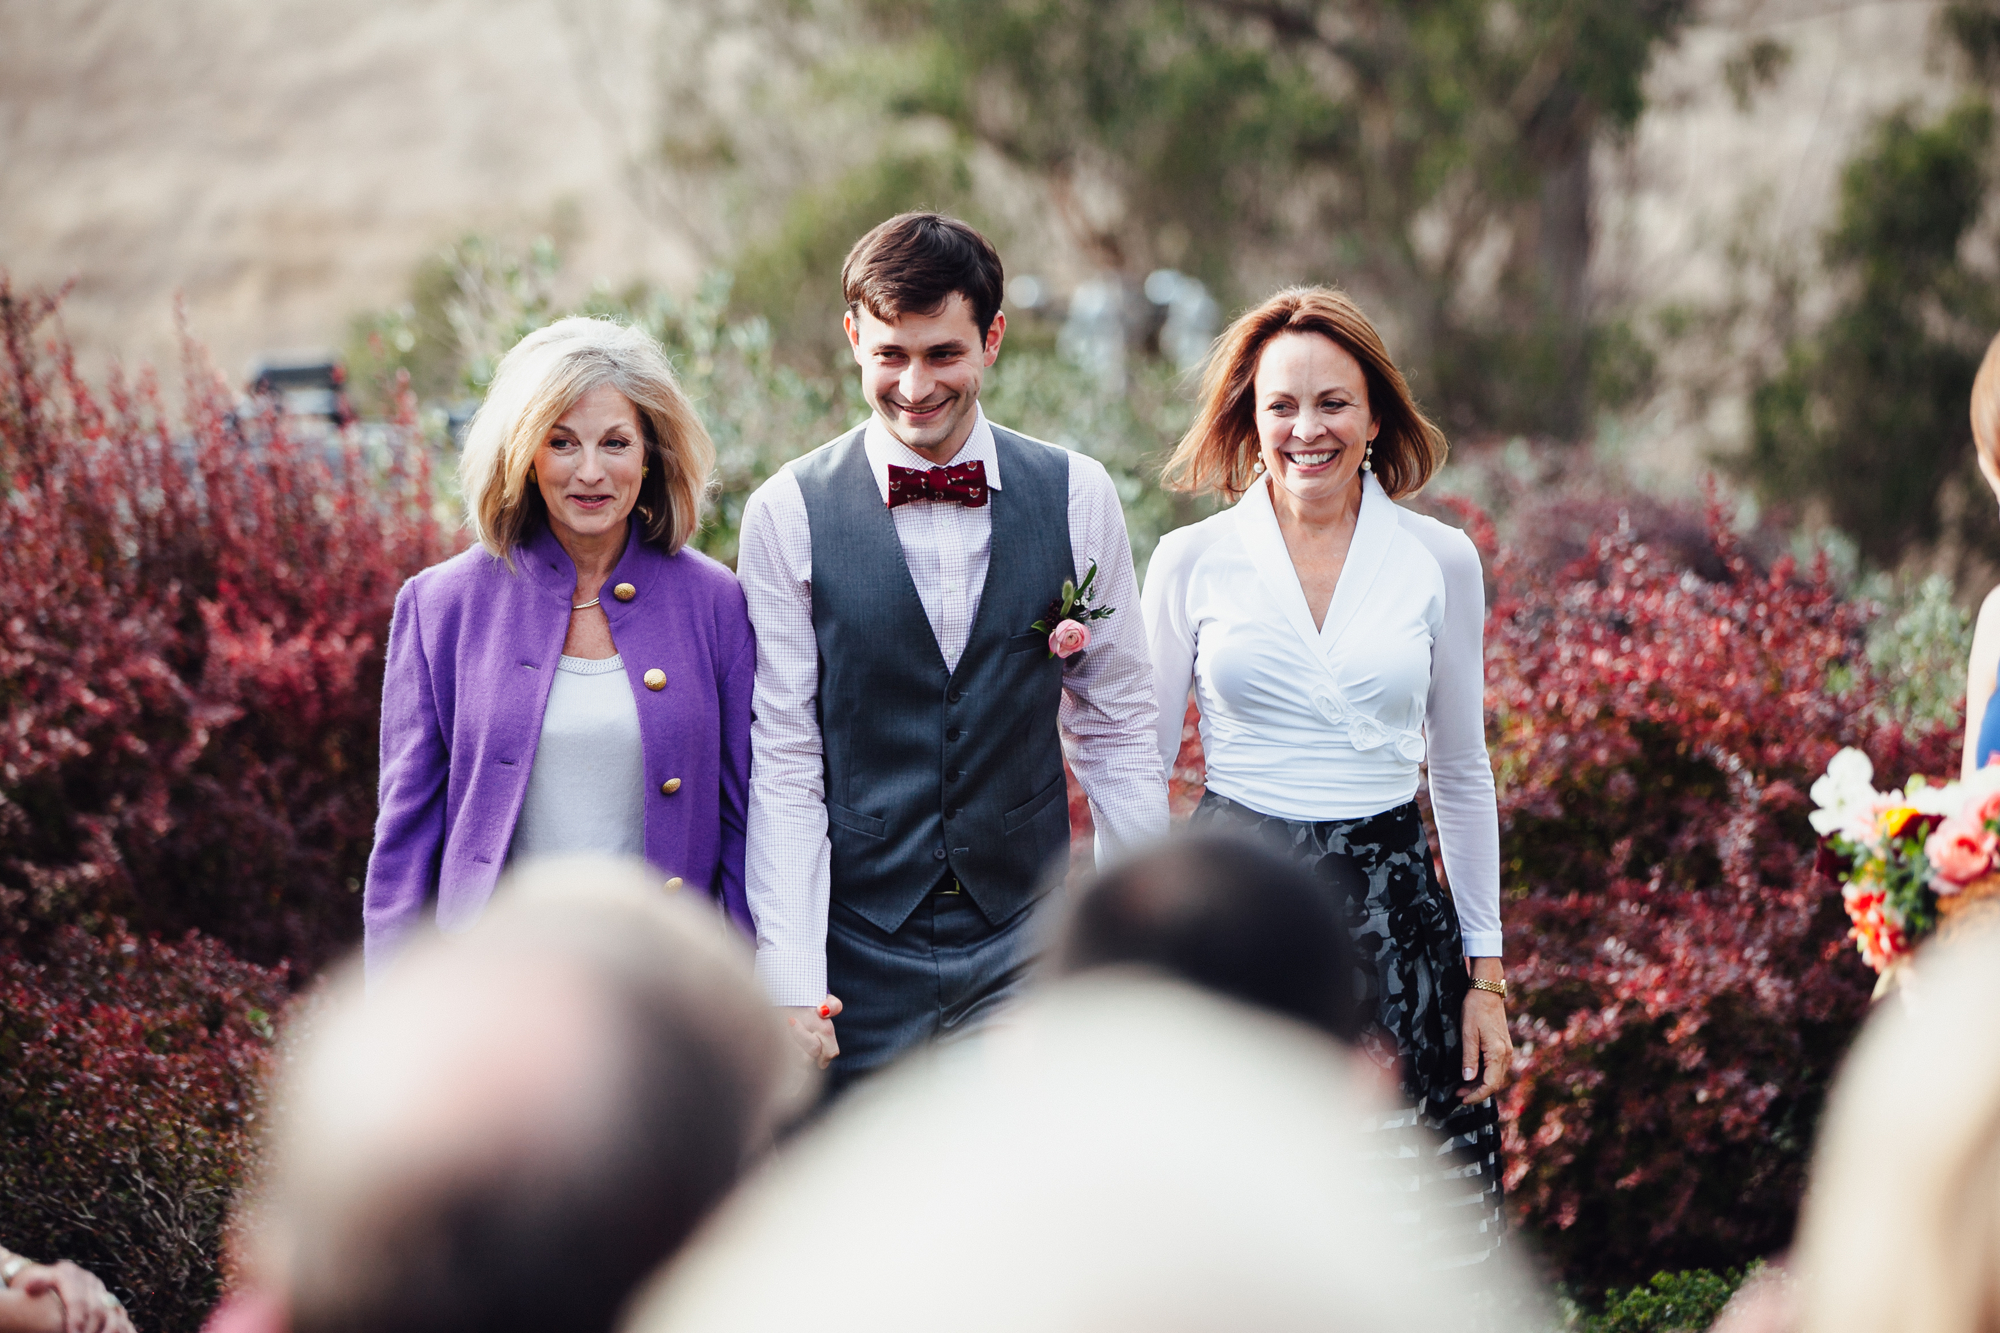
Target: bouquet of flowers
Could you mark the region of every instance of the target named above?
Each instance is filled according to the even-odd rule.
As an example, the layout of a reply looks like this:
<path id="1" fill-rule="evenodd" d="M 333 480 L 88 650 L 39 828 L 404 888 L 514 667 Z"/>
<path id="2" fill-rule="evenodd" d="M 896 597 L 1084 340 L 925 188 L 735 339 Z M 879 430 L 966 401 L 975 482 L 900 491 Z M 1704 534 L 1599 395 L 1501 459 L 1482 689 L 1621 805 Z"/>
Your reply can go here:
<path id="1" fill-rule="evenodd" d="M 1933 783 L 1918 774 L 1901 791 L 1876 791 L 1872 763 L 1861 751 L 1848 747 L 1836 754 L 1810 792 L 1816 806 L 1809 819 L 1822 840 L 1821 867 L 1841 883 L 1844 903 L 1853 924 L 1850 934 L 1866 963 L 1885 976 L 1910 955 L 1921 940 L 1978 904 L 2000 905 L 2000 765 L 1991 766 L 1965 782 Z"/>

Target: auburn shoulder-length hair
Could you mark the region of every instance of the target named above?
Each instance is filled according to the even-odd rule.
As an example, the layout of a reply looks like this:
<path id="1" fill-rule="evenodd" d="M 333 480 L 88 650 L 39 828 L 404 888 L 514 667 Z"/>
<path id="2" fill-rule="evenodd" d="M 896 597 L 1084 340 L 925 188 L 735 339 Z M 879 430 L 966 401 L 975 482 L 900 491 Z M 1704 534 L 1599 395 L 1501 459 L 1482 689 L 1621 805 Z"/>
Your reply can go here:
<path id="1" fill-rule="evenodd" d="M 599 318 L 570 317 L 528 334 L 502 358 L 483 402 L 468 427 L 457 470 L 468 526 L 485 549 L 508 561 L 538 523 L 547 521 L 546 503 L 528 475 L 537 451 L 557 421 L 590 389 L 608 382 L 636 406 L 644 432 L 647 469 L 636 504 L 642 538 L 674 554 L 697 529 L 716 463 L 714 444 L 684 392 L 662 347 L 644 331 Z"/>
<path id="2" fill-rule="evenodd" d="M 1284 289 L 1236 319 L 1216 342 L 1203 375 L 1199 407 L 1194 421 L 1164 467 L 1163 478 L 1169 489 L 1196 493 L 1221 492 L 1233 499 L 1247 490 L 1255 477 L 1260 451 L 1255 423 L 1254 376 L 1265 345 L 1282 333 L 1311 333 L 1327 337 L 1355 357 L 1365 374 L 1369 411 L 1380 427 L 1374 442 L 1372 471 L 1390 498 L 1399 498 L 1418 492 L 1443 463 L 1448 449 L 1444 433 L 1421 412 L 1374 326 L 1350 297 L 1335 288 L 1302 286 Z"/>

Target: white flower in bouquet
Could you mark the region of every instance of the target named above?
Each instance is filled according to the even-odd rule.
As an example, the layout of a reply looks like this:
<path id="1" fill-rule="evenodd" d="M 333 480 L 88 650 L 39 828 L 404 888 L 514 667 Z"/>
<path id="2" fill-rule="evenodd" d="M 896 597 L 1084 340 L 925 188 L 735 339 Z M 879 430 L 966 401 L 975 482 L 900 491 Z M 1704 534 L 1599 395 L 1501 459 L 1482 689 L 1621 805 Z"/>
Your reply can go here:
<path id="1" fill-rule="evenodd" d="M 1884 796 L 1873 788 L 1874 768 L 1868 756 L 1857 748 L 1847 747 L 1839 751 L 1829 763 L 1825 774 L 1812 785 L 1809 794 L 1818 807 L 1809 816 L 1813 829 L 1821 836 L 1837 835 L 1856 845 L 1873 845 L 1876 839 L 1876 816 L 1884 803 Z"/>

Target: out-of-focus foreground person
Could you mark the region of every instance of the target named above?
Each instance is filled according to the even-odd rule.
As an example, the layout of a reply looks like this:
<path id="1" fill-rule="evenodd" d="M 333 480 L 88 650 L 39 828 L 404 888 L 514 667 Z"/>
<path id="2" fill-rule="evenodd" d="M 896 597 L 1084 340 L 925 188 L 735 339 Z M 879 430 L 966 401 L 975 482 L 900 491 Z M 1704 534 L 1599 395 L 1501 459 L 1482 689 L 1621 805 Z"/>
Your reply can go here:
<path id="1" fill-rule="evenodd" d="M 1232 999 L 1295 1019 L 1343 1041 L 1354 1041 L 1362 1025 L 1353 949 L 1332 890 L 1292 862 L 1256 844 L 1212 834 L 1179 837 L 1116 864 L 1079 887 L 1054 927 L 1045 965 L 1055 977 L 1111 968 L 1144 967 Z"/>
<path id="2" fill-rule="evenodd" d="M 777 1166 L 732 1200 L 649 1295 L 627 1327 L 637 1333 L 846 1333 L 986 1333 L 1128 1330 L 1415 1333 L 1465 1326 L 1462 1273 L 1427 1273 L 1381 1221 L 1400 1202 L 1365 1154 L 1356 1125 L 1375 1110 L 1344 1049 L 1308 1028 L 1134 968 L 1067 979 L 1032 997 L 979 1038 L 907 1063 L 853 1094 Z M 1511 1316 L 1500 1310 L 1483 1326 L 1509 1330 Z"/>
<path id="3" fill-rule="evenodd" d="M 1996 683 L 2000 683 L 2000 585 L 1985 597 L 1978 615 L 1968 670 L 1966 719 L 1967 733 L 1963 756 L 1963 774 L 1968 778 L 2000 752 L 2000 706 L 1996 706 Z M 1991 342 L 1974 381 L 1970 411 L 1978 467 L 1996 496 L 2000 499 L 2000 335 Z"/>
<path id="4" fill-rule="evenodd" d="M 582 858 L 534 863 L 509 878 L 484 920 L 463 935 L 421 937 L 364 987 L 349 974 L 316 1014 L 284 1084 L 267 1180 L 243 1225 L 253 1296 L 240 1307 L 294 1333 L 537 1333 L 609 1329 L 635 1286 L 688 1235 L 770 1142 L 804 1073 L 752 976 L 749 954 L 712 913 L 665 895 L 640 864 Z M 225 1324 L 233 1332 L 259 1326 L 241 1316 Z"/>
<path id="5" fill-rule="evenodd" d="M 1479 556 L 1464 533 L 1398 506 L 1444 463 L 1446 439 L 1422 414 L 1369 318 L 1341 291 L 1305 287 L 1284 290 L 1238 318 L 1219 340 L 1206 372 L 1196 418 L 1165 469 L 1170 488 L 1230 497 L 1231 508 L 1160 539 L 1142 593 L 1156 679 L 1161 756 L 1172 765 L 1191 687 L 1199 706 L 1207 791 L 1189 823 L 1269 839 L 1336 890 L 1368 984 L 1364 1043 L 1385 1070 L 1401 1069 L 1408 1112 L 1383 1130 L 1422 1163 L 1409 1183 L 1443 1254 L 1473 1262 L 1502 1239 L 1497 1106 L 1512 1061 L 1501 954 L 1497 804 L 1482 712 L 1484 592 Z M 1425 768 L 1452 894 L 1442 891 L 1414 795 Z M 1419 1127 L 1448 1141 L 1450 1156 L 1436 1158 L 1419 1146 Z"/>
<path id="6" fill-rule="evenodd" d="M 1992 1333 L 2000 1324 L 2000 1064 L 2000 933 L 1989 927 L 1926 946 L 1903 990 L 1876 1008 L 1837 1079 L 1816 1150 L 1794 1258 L 1803 1333 Z"/>
<path id="7" fill-rule="evenodd" d="M 460 454 L 460 482 L 475 547 L 411 578 L 398 595 L 387 644 L 381 735 L 380 808 L 363 901 L 367 952 L 372 967 L 428 915 L 449 930 L 476 920 L 505 864 L 516 858 L 587 853 L 639 857 L 722 907 L 749 934 L 743 867 L 755 646 L 742 591 L 728 569 L 688 547 L 715 464 L 714 447 L 660 347 L 645 332 L 599 319 L 567 318 L 528 335 L 503 358 Z"/>
<path id="8" fill-rule="evenodd" d="M 94 1274 L 71 1262 L 38 1263 L 0 1246 L 0 1333 L 132 1333 L 133 1327 L 123 1306 Z"/>

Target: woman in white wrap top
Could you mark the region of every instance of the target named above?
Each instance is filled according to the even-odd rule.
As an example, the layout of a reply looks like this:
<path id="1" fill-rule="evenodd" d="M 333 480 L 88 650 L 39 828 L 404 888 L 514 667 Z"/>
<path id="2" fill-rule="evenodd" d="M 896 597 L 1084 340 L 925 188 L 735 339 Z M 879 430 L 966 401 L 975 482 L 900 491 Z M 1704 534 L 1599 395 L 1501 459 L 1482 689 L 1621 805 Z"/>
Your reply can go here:
<path id="1" fill-rule="evenodd" d="M 1443 463 L 1445 439 L 1422 415 L 1368 318 L 1343 293 L 1321 288 L 1288 289 L 1238 319 L 1219 341 L 1205 376 L 1200 413 L 1166 468 L 1170 487 L 1235 497 L 1232 508 L 1161 539 L 1141 593 L 1156 673 L 1162 762 L 1174 763 L 1190 688 L 1199 707 L 1207 789 L 1191 821 L 1198 827 L 1270 839 L 1311 870 L 1341 906 L 1354 945 L 1357 983 L 1369 1021 L 1361 1045 L 1399 1077 L 1412 1109 L 1383 1132 L 1415 1135 L 1411 1144 L 1384 1145 L 1390 1156 L 1428 1162 L 1411 1184 L 1422 1229 L 1445 1263 L 1473 1262 L 1494 1248 L 1501 1232 L 1496 1094 L 1512 1063 L 1501 954 L 1497 807 L 1483 723 L 1483 582 L 1477 551 L 1461 532 L 1397 506 Z M 1439 884 L 1414 796 L 1425 764 L 1451 895 Z M 1427 1132 L 1445 1143 L 1444 1159 L 1420 1146 Z"/>
<path id="2" fill-rule="evenodd" d="M 1143 597 L 1160 704 L 1160 745 L 1169 767 L 1178 751 L 1190 682 L 1198 708 L 1208 788 L 1262 813 L 1308 823 L 1370 815 L 1411 800 L 1428 759 L 1432 805 L 1467 957 L 1500 957 L 1499 852 L 1494 781 L 1484 736 L 1482 657 L 1484 589 L 1478 553 L 1463 532 L 1395 505 L 1371 475 L 1364 474 L 1361 508 L 1350 552 L 1323 624 L 1315 627 L 1262 480 L 1227 511 L 1163 536 L 1150 562 Z"/>

